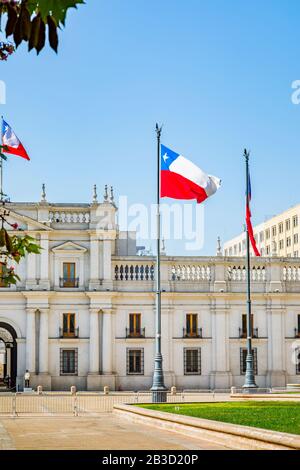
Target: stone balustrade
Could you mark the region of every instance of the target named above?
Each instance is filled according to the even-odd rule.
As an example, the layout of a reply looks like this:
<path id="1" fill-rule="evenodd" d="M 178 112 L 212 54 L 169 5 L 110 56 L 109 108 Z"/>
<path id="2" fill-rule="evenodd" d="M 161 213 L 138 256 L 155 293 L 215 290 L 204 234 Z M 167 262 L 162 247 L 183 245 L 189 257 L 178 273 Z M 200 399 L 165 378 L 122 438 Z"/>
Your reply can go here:
<path id="1" fill-rule="evenodd" d="M 90 213 L 87 211 L 50 211 L 49 214 L 49 219 L 50 223 L 71 224 L 88 224 L 90 221 Z"/>

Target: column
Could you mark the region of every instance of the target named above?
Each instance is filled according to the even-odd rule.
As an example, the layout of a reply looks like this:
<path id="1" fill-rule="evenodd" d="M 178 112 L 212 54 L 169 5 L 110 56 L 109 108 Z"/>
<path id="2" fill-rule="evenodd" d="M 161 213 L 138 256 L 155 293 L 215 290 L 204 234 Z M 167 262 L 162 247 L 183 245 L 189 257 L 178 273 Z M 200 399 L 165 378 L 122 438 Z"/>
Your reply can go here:
<path id="1" fill-rule="evenodd" d="M 49 347 L 48 328 L 49 322 L 48 315 L 49 309 L 41 309 L 40 312 L 40 321 L 39 344 L 39 374 L 48 374 L 48 361 Z"/>
<path id="2" fill-rule="evenodd" d="M 229 388 L 231 385 L 231 376 L 229 368 L 229 348 L 228 337 L 227 310 L 224 302 L 220 302 L 220 305 L 216 304 L 212 309 L 212 363 L 211 382 L 210 384 L 211 388 Z"/>
<path id="3" fill-rule="evenodd" d="M 40 245 L 42 249 L 41 248 L 40 261 L 41 265 L 40 266 L 40 285 L 41 285 L 43 289 L 50 289 L 49 274 L 49 242 L 48 233 L 42 233 L 41 236 Z"/>
<path id="4" fill-rule="evenodd" d="M 26 257 L 26 287 L 27 289 L 31 289 L 35 287 L 36 285 L 36 265 L 37 255 L 35 254 L 28 254 Z"/>
<path id="5" fill-rule="evenodd" d="M 99 322 L 99 310 L 94 308 L 90 308 L 90 331 L 89 354 L 89 374 L 99 375 L 100 363 L 100 353 Z"/>
<path id="6" fill-rule="evenodd" d="M 35 339 L 36 341 L 35 322 L 35 309 L 27 308 L 26 311 L 26 368 L 30 373 L 35 374 L 36 372 L 36 344 Z"/>
<path id="7" fill-rule="evenodd" d="M 98 289 L 100 286 L 99 265 L 99 240 L 93 236 L 91 236 L 90 245 L 90 290 Z"/>
<path id="8" fill-rule="evenodd" d="M 110 240 L 103 240 L 103 276 L 104 284 L 106 288 L 111 288 L 112 286 L 112 274 L 111 263 L 112 265 L 111 255 L 112 251 L 111 246 L 112 241 Z"/>
<path id="9" fill-rule="evenodd" d="M 102 321 L 102 374 L 112 375 L 112 314 L 111 310 L 103 310 Z"/>
<path id="10" fill-rule="evenodd" d="M 271 387 L 280 387 L 286 385 L 285 356 L 284 339 L 285 335 L 284 330 L 284 317 L 285 309 L 280 305 L 280 301 L 271 301 L 268 306 L 268 372 L 268 385 Z"/>

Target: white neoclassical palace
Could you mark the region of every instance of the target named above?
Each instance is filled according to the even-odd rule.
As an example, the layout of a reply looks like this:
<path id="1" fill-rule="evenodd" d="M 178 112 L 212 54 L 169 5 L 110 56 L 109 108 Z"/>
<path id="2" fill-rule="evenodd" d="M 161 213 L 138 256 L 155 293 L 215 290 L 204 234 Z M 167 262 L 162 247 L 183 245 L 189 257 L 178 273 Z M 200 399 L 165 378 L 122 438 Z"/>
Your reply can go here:
<path id="1" fill-rule="evenodd" d="M 64 390 L 75 384 L 78 390 L 100 390 L 106 385 L 115 390 L 146 390 L 151 386 L 154 360 L 155 328 L 154 258 L 150 256 L 137 256 L 134 235 L 120 232 L 116 224 L 116 208 L 112 195 L 105 194 L 103 202 L 98 203 L 95 191 L 92 204 L 54 204 L 47 202 L 44 193 L 39 203 L 9 203 L 10 221 L 17 224 L 36 239 L 42 247 L 41 255 L 30 255 L 16 269 L 22 279 L 16 286 L 0 287 L 0 382 L 9 375 L 11 383 L 21 389 L 24 385 L 24 371 L 30 370 L 32 387 L 42 384 L 45 389 Z M 215 257 L 162 257 L 162 347 L 166 385 L 186 389 L 228 388 L 233 385 L 240 386 L 244 383 L 246 343 L 245 271 L 243 258 L 222 257 L 220 249 Z M 256 379 L 259 386 L 283 386 L 287 383 L 298 383 L 300 378 L 300 367 L 296 360 L 300 350 L 300 284 L 300 259 L 272 257 L 253 259 L 252 274 L 253 300 L 253 343 Z"/>

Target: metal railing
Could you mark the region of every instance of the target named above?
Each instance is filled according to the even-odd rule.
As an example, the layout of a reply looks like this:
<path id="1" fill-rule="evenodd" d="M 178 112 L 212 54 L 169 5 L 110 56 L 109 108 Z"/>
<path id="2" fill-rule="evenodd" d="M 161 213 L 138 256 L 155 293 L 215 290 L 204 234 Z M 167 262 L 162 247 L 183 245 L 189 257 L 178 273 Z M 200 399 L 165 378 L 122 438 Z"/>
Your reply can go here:
<path id="1" fill-rule="evenodd" d="M 77 392 L 75 395 L 67 392 L 45 392 L 39 393 L 35 392 L 27 393 L 1 393 L 0 398 L 0 416 L 24 417 L 29 416 L 80 416 L 93 415 L 101 413 L 111 413 L 115 404 L 133 404 L 152 403 L 152 391 L 129 392 L 110 392 L 106 394 L 102 392 Z M 170 403 L 198 402 L 217 401 L 227 400 L 230 390 L 219 391 L 203 390 L 185 390 L 178 392 L 169 391 L 167 394 L 167 402 Z"/>
<path id="2" fill-rule="evenodd" d="M 131 330 L 130 328 L 126 328 L 126 338 L 145 338 L 145 328 L 141 328 L 137 330 Z"/>
<path id="3" fill-rule="evenodd" d="M 239 338 L 243 339 L 247 338 L 247 331 L 244 329 L 243 328 L 239 328 Z M 252 331 L 252 338 L 253 338 L 257 339 L 258 337 L 258 328 L 253 328 Z"/>
<path id="4" fill-rule="evenodd" d="M 189 330 L 185 328 L 183 328 L 183 338 L 202 338 L 202 328 L 197 328 L 194 330 Z"/>
<path id="5" fill-rule="evenodd" d="M 67 331 L 60 327 L 59 330 L 59 337 L 62 338 L 71 338 L 69 339 L 78 338 L 79 336 L 79 327 L 76 328 L 75 327 L 73 332 Z"/>
<path id="6" fill-rule="evenodd" d="M 59 287 L 62 288 L 78 288 L 79 286 L 79 279 L 78 277 L 74 278 L 68 278 L 60 277 L 59 280 Z"/>

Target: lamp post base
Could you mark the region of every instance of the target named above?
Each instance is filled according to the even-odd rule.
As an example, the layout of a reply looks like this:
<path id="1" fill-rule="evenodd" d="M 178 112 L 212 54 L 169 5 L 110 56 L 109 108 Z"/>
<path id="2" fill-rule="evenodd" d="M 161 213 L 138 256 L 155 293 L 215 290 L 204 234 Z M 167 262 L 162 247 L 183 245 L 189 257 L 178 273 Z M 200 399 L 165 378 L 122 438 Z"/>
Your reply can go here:
<path id="1" fill-rule="evenodd" d="M 167 389 L 151 389 L 152 395 L 152 403 L 166 403 L 167 401 Z"/>

